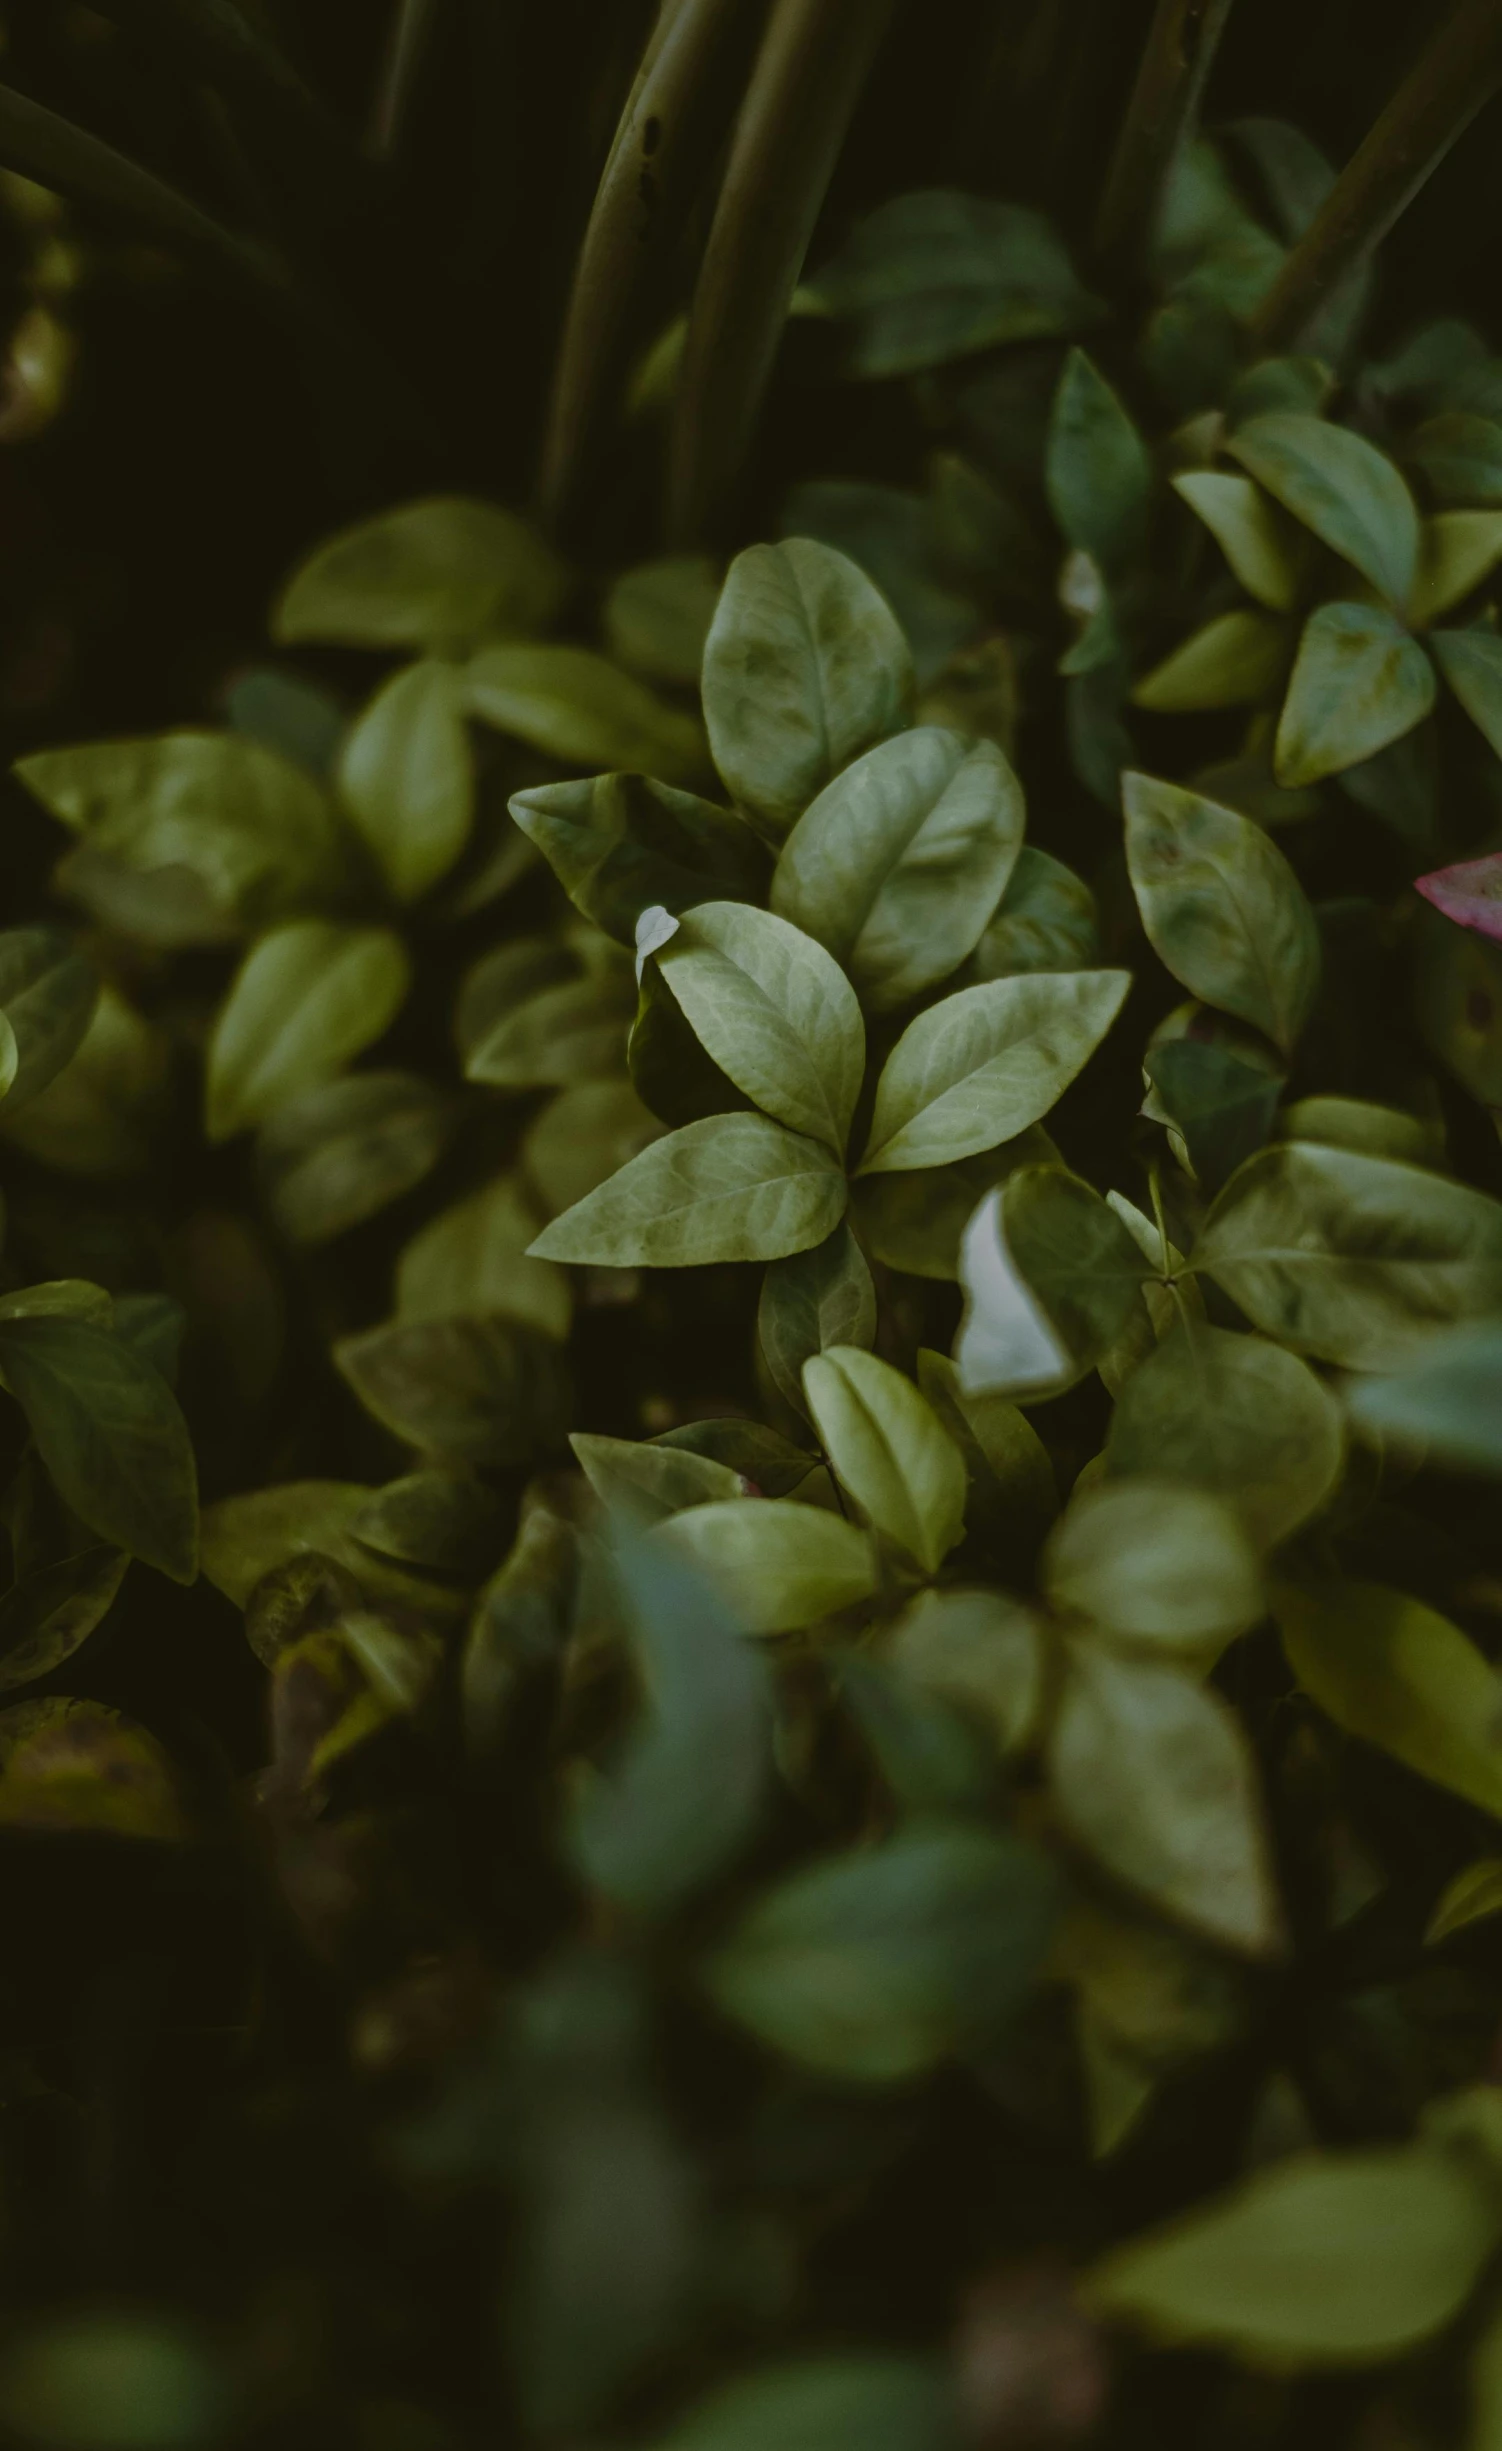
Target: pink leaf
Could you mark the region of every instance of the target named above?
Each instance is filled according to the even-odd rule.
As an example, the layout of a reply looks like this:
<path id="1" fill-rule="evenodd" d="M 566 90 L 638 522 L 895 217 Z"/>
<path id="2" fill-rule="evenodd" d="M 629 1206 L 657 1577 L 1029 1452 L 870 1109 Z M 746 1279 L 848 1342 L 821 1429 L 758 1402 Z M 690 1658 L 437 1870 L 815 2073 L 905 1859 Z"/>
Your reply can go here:
<path id="1" fill-rule="evenodd" d="M 1449 867 L 1416 880 L 1416 890 L 1452 921 L 1502 942 L 1502 852 Z"/>

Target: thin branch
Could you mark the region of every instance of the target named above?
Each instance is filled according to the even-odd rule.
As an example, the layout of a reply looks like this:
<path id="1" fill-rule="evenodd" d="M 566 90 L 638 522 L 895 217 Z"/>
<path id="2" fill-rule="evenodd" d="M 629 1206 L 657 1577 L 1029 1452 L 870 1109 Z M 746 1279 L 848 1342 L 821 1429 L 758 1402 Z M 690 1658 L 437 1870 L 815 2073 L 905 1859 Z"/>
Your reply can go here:
<path id="1" fill-rule="evenodd" d="M 371 159 L 389 163 L 402 145 L 414 92 L 438 22 L 441 0 L 398 0 L 367 131 L 365 149 Z"/>
<path id="2" fill-rule="evenodd" d="M 1459 0 L 1340 176 L 1313 223 L 1292 253 L 1253 323 L 1252 339 L 1261 352 L 1277 352 L 1297 346 L 1343 279 L 1379 245 L 1476 114 L 1502 85 L 1502 0 Z"/>
<path id="3" fill-rule="evenodd" d="M 1159 0 L 1096 219 L 1093 249 L 1102 263 L 1127 273 L 1136 269 L 1150 237 L 1165 178 L 1179 146 L 1196 115 L 1210 68 L 1230 14 L 1231 0 Z"/>
<path id="4" fill-rule="evenodd" d="M 658 20 L 611 147 L 578 261 L 559 356 L 545 446 L 541 489 L 544 512 L 556 522 L 566 516 L 593 442 L 623 372 L 644 287 L 675 245 L 698 184 L 727 128 L 733 102 L 733 74 L 749 41 L 750 11 L 746 0 L 672 0 Z"/>
<path id="5" fill-rule="evenodd" d="M 670 527 L 679 545 L 703 543 L 720 521 L 748 454 L 795 286 L 858 98 L 890 19 L 893 0 L 777 0 L 741 110 L 694 300 L 674 421 L 670 477 Z"/>

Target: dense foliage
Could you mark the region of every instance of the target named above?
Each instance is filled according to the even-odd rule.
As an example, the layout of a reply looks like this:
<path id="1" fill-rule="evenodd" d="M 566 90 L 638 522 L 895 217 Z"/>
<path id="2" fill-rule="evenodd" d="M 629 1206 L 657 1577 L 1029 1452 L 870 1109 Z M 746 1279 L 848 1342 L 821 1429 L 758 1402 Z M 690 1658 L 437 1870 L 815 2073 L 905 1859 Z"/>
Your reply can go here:
<path id="1" fill-rule="evenodd" d="M 1428 2446 L 1502 2441 L 1502 1681 L 1502 633 L 1502 363 L 1477 325 L 1444 318 L 1374 342 L 1372 265 L 1358 252 L 1286 347 L 1268 320 L 1330 222 L 1333 170 L 1294 126 L 1258 117 L 1189 136 L 1160 175 L 1144 297 L 1031 203 L 925 187 L 823 232 L 792 298 L 784 361 L 854 432 L 869 400 L 901 404 L 902 467 L 801 466 L 772 534 L 724 556 L 726 363 L 754 401 L 766 370 L 711 349 L 733 281 L 637 357 L 599 341 L 616 203 L 608 164 L 563 348 L 546 490 L 561 513 L 610 385 L 641 453 L 672 419 L 671 535 L 632 562 L 485 498 L 433 490 L 350 523 L 300 560 L 270 611 L 272 648 L 197 725 L 31 748 L 15 770 L 56 866 L 0 936 L 0 1332 L 8 1582 L 0 1607 L 0 1815 L 20 1910 L 3 2035 L 1 2427 L 31 2445 L 660 2445 L 669 2451 L 988 2451 L 1060 2443 Z M 73 269 L 61 208 L 14 187 L 30 321 L 26 433 L 62 402 Z M 789 174 L 771 109 L 743 115 L 724 189 Z"/>

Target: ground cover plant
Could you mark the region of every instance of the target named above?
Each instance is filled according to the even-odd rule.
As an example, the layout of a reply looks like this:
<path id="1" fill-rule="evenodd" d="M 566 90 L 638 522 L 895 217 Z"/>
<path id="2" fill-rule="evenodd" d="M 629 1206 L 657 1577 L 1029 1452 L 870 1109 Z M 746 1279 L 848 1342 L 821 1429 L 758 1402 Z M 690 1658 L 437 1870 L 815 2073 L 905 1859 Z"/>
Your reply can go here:
<path id="1" fill-rule="evenodd" d="M 281 332 L 315 418 L 377 393 L 344 509 L 286 553 L 257 644 L 240 637 L 189 701 L 10 679 L 18 865 L 0 937 L 0 1367 L 5 1406 L 0 1816 L 14 1903 L 0 2039 L 0 2427 L 19 2444 L 957 2451 L 1067 2443 L 1489 2447 L 1502 2431 L 1502 1517 L 1502 362 L 1484 288 L 1464 314 L 1378 246 L 1502 75 L 1492 7 L 1401 26 L 1346 167 L 1263 101 L 1227 5 L 965 16 L 966 107 L 902 185 L 878 144 L 907 14 L 802 1 L 641 11 L 590 55 L 596 201 L 551 267 L 554 339 L 493 477 L 383 372 L 420 263 L 448 78 L 473 78 L 484 14 L 400 8 L 362 155 L 259 11 L 122 1 L 62 40 L 15 11 L 20 87 L 0 89 L 15 244 L 11 439 L 64 453 L 103 282 L 227 281 L 232 330 Z M 63 109 L 91 56 L 138 80 L 139 161 Z M 547 43 L 517 20 L 504 86 L 547 137 Z M 476 414 L 487 360 L 464 315 L 425 370 Z M 1054 131 L 1087 148 L 1090 192 L 1059 195 Z"/>

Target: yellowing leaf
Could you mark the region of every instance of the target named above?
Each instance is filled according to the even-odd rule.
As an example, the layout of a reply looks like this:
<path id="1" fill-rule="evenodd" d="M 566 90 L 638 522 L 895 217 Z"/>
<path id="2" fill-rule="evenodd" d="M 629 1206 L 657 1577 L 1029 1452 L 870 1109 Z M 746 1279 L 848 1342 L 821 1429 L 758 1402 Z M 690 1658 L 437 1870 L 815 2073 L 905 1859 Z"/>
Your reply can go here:
<path id="1" fill-rule="evenodd" d="M 1409 1594 L 1374 1583 L 1340 1579 L 1314 1584 L 1281 1586 L 1273 1603 L 1291 1666 L 1305 1690 L 1345 1731 L 1381 1747 L 1416 1772 L 1502 1817 L 1502 1679 L 1465 1635 L 1445 1618 Z"/>
<path id="2" fill-rule="evenodd" d="M 1276 688 L 1289 649 L 1285 624 L 1268 615 L 1240 608 L 1215 617 L 1186 640 L 1133 687 L 1132 703 L 1150 712 L 1188 712 L 1259 703 Z"/>

